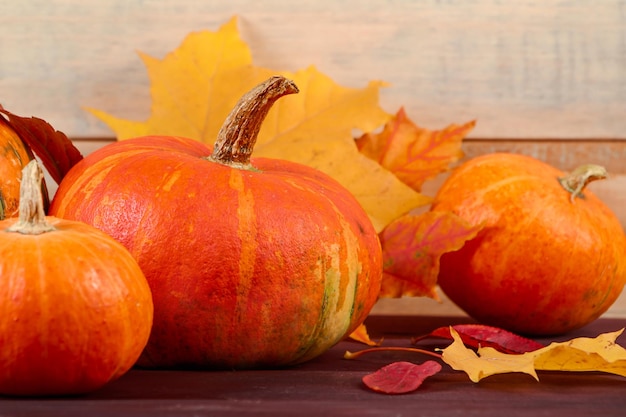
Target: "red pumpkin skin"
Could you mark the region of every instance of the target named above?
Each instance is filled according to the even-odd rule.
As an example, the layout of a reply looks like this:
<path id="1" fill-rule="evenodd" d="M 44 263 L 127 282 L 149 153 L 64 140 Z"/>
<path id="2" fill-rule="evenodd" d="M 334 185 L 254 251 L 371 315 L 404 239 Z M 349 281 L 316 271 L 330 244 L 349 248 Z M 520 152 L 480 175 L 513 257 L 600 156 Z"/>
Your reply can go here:
<path id="1" fill-rule="evenodd" d="M 572 202 L 570 193 L 561 186 L 558 180 L 564 173 L 540 161 L 526 156 L 509 154 L 488 154 L 468 161 L 455 170 L 441 187 L 431 209 L 452 211 L 473 225 L 484 224 L 484 229 L 461 249 L 442 256 L 439 285 L 448 297 L 472 317 L 484 323 L 505 328 L 514 332 L 539 335 L 561 334 L 588 324 L 608 309 L 620 294 L 626 280 L 624 260 L 626 241 L 620 222 L 606 206 L 588 190 Z"/>
<path id="2" fill-rule="evenodd" d="M 289 365 L 306 361 L 324 352 L 361 324 L 377 299 L 382 275 L 382 253 L 377 235 L 368 217 L 354 197 L 332 178 L 314 169 L 285 161 L 258 158 L 252 160 L 252 167 L 242 169 L 207 160 L 212 150 L 197 141 L 178 137 L 149 136 L 114 143 L 91 154 L 73 168 L 61 184 L 51 206 L 51 213 L 60 217 L 84 221 L 101 229 L 121 242 L 137 259 L 151 286 L 155 305 L 155 316 L 152 334 L 139 364 L 152 367 L 188 366 L 218 368 L 245 368 Z"/>

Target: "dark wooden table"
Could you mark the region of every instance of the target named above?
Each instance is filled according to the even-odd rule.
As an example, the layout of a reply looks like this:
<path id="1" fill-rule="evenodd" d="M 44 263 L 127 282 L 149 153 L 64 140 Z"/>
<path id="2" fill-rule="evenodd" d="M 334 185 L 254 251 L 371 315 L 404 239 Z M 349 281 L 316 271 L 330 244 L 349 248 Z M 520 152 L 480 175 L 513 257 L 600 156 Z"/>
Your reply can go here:
<path id="1" fill-rule="evenodd" d="M 402 360 L 420 362 L 432 358 L 414 354 L 389 352 L 366 355 L 356 360 L 342 359 L 345 350 L 359 350 L 366 346 L 350 341 L 344 341 L 316 360 L 290 369 L 243 371 L 155 371 L 134 369 L 120 379 L 89 395 L 71 398 L 37 399 L 0 398 L 0 417 L 29 416 L 93 417 L 106 416 L 136 417 L 185 416 L 319 416 L 478 416 L 482 417 L 545 416 L 589 417 L 626 416 L 626 378 L 600 373 L 539 372 L 540 383 L 528 375 L 518 374 L 495 375 L 476 383 L 471 382 L 464 373 L 452 370 L 445 364 L 442 372 L 426 380 L 417 392 L 400 395 L 384 395 L 369 390 L 360 382 L 363 376 L 393 361 Z M 427 333 L 438 326 L 469 322 L 466 318 L 371 316 L 366 323 L 373 337 L 385 336 L 384 346 L 409 346 L 411 336 Z M 581 336 L 595 337 L 600 333 L 616 330 L 626 326 L 626 320 L 601 319 L 582 329 L 562 337 L 538 340 L 544 342 L 559 341 Z M 626 336 L 622 335 L 617 342 L 626 346 Z"/>

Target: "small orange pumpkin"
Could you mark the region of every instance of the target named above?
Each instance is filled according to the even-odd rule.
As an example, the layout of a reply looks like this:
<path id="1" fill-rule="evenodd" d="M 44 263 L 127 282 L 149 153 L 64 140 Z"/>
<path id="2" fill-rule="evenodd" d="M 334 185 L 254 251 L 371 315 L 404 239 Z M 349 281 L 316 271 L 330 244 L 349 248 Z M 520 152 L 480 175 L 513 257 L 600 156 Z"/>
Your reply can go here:
<path id="1" fill-rule="evenodd" d="M 317 170 L 287 161 L 250 157 L 261 124 L 273 103 L 281 96 L 297 92 L 296 85 L 282 77 L 274 77 L 244 95 L 224 124 L 213 152 L 202 143 L 186 138 L 154 136 L 126 140 L 102 147 L 73 167 L 61 183 L 51 206 L 51 213 L 61 217 L 84 221 L 101 229 L 124 244 L 137 259 L 151 285 L 155 306 L 154 328 L 140 364 L 155 367 L 183 366 L 243 368 L 288 365 L 306 361 L 324 352 L 361 324 L 377 300 L 382 276 L 382 251 L 373 224 L 355 198 L 335 180 Z"/>
<path id="2" fill-rule="evenodd" d="M 152 322 L 153 308 L 149 286 L 136 261 L 123 246 L 101 231 L 82 223 L 45 216 L 40 190 L 43 173 L 37 162 L 33 160 L 23 170 L 19 218 L 0 220 L 0 394 L 27 396 L 78 394 L 95 390 L 129 370 L 140 355 L 148 339 Z"/>
<path id="3" fill-rule="evenodd" d="M 590 165 L 579 168 L 568 175 L 534 158 L 516 154 L 494 153 L 469 160 L 454 170 L 437 193 L 431 210 L 452 211 L 473 225 L 484 225 L 483 230 L 460 250 L 442 255 L 439 284 L 447 296 L 470 315 L 482 322 L 529 334 L 559 334 L 578 328 L 593 321 L 609 308 L 620 294 L 626 281 L 626 238 L 619 220 L 593 193 L 583 188 L 589 181 L 606 177 L 606 171 L 602 167 Z"/>

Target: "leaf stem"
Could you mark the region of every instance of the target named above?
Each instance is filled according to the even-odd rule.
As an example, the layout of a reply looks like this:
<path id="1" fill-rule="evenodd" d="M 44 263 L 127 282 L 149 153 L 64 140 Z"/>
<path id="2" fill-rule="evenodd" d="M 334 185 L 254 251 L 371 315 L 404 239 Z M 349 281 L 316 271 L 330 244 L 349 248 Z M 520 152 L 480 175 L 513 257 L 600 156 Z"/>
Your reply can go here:
<path id="1" fill-rule="evenodd" d="M 416 348 L 400 347 L 376 347 L 364 349 L 356 352 L 345 351 L 344 355 L 344 359 L 355 359 L 365 354 L 388 351 L 399 351 L 415 353 L 428 355 L 434 357 L 441 359 L 442 355 L 434 352 L 423 349 Z"/>

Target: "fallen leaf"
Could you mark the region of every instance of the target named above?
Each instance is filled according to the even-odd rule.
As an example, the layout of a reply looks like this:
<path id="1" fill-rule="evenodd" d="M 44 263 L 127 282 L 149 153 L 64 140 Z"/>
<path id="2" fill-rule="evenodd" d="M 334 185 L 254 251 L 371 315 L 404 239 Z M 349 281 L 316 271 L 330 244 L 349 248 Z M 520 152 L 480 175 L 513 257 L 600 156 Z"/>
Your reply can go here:
<path id="1" fill-rule="evenodd" d="M 64 133 L 54 129 L 51 125 L 42 119 L 35 117 L 24 117 L 18 116 L 10 112 L 3 108 L 0 108 L 0 114 L 6 116 L 7 122 L 22 140 L 40 159 L 46 169 L 54 181 L 59 183 L 72 166 L 83 158 L 80 152 L 67 137 Z"/>
<path id="2" fill-rule="evenodd" d="M 369 388 L 377 392 L 388 394 L 402 394 L 411 392 L 417 390 L 421 385 L 425 379 L 436 374 L 441 371 L 442 367 L 438 362 L 432 361 L 427 361 L 419 365 L 408 362 L 401 361 L 392 363 L 380 369 L 373 373 L 367 375 L 362 378 L 363 383 Z"/>
<path id="3" fill-rule="evenodd" d="M 539 370 L 564 371 L 597 371 L 626 376 L 626 349 L 615 342 L 623 332 L 624 328 L 614 332 L 605 333 L 593 338 L 582 337 L 559 343 L 553 343 L 547 347 L 535 352 L 535 367 Z"/>
<path id="4" fill-rule="evenodd" d="M 349 338 L 355 341 L 363 343 L 369 346 L 378 346 L 382 343 L 382 339 L 377 342 L 372 340 L 369 335 L 365 324 L 363 322 L 359 327 L 350 334 Z"/>
<path id="5" fill-rule="evenodd" d="M 418 126 L 407 117 L 405 110 L 401 108 L 380 133 L 366 133 L 356 140 L 357 146 L 361 153 L 374 160 L 392 172 L 402 181 L 417 191 L 421 191 L 423 183 L 439 174 L 448 170 L 451 164 L 459 160 L 464 155 L 461 149 L 462 141 L 475 126 L 475 120 L 459 126 L 453 124 L 442 130 L 432 131 Z"/>
<path id="6" fill-rule="evenodd" d="M 285 159 L 311 166 L 325 172 L 345 186 L 358 200 L 369 215 L 378 233 L 393 220 L 412 209 L 429 203 L 430 199 L 416 192 L 383 167 L 359 152 L 353 137 L 354 129 L 366 132 L 382 127 L 391 117 L 379 106 L 379 92 L 383 82 L 370 82 L 365 88 L 350 88 L 341 86 L 312 66 L 296 72 L 276 71 L 254 66 L 249 48 L 239 35 L 235 18 L 215 32 L 203 31 L 189 34 L 177 49 L 160 59 L 141 55 L 148 72 L 151 84 L 152 107 L 150 117 L 143 122 L 125 120 L 95 109 L 87 109 L 111 128 L 120 140 L 149 134 L 186 136 L 212 145 L 224 120 L 241 95 L 270 76 L 278 74 L 294 80 L 301 93 L 279 100 L 269 113 L 260 131 L 253 156 Z"/>
<path id="7" fill-rule="evenodd" d="M 479 348 L 477 352 L 469 348 L 465 347 L 459 334 L 452 327 L 450 330 L 453 340 L 453 344 L 442 350 L 442 360 L 456 370 L 464 371 L 473 382 L 477 382 L 486 377 L 497 374 L 506 373 L 520 372 L 528 374 L 538 380 L 534 365 L 534 358 L 528 354 L 506 354 L 498 352 L 494 349 L 489 347 L 485 348 Z"/>
<path id="8" fill-rule="evenodd" d="M 441 256 L 445 253 L 460 249 L 464 243 L 477 235 L 483 226 L 473 227 L 452 212 L 439 212 L 427 211 L 420 214 L 408 214 L 397 219 L 387 226 L 380 235 L 381 243 L 383 249 L 384 273 L 380 297 L 425 296 L 439 300 L 436 288 Z"/>
<path id="9" fill-rule="evenodd" d="M 558 371 L 597 371 L 610 373 L 626 377 L 626 350 L 615 342 L 617 338 L 624 330 L 602 334 L 595 338 L 579 338 L 564 342 L 553 342 L 548 346 L 534 351 L 521 354 L 510 354 L 499 352 L 491 347 L 479 348 L 477 352 L 466 347 L 458 333 L 452 327 L 450 331 L 454 341 L 451 345 L 442 350 L 442 359 L 455 370 L 464 371 L 474 383 L 486 377 L 496 374 L 520 372 L 527 374 L 538 380 L 537 371 L 543 370 Z"/>
<path id="10" fill-rule="evenodd" d="M 458 324 L 460 325 L 446 326 L 438 328 L 427 334 L 412 339 L 413 344 L 428 338 L 441 338 L 449 340 L 453 340 L 450 330 L 452 328 L 457 332 L 466 346 L 470 346 L 475 348 L 484 347 L 491 347 L 501 352 L 508 353 L 523 353 L 536 350 L 544 347 L 543 345 L 533 340 L 521 336 L 497 327 L 490 326 L 479 324 Z"/>

